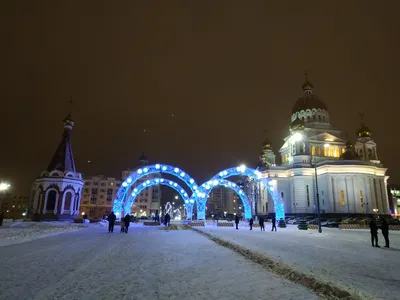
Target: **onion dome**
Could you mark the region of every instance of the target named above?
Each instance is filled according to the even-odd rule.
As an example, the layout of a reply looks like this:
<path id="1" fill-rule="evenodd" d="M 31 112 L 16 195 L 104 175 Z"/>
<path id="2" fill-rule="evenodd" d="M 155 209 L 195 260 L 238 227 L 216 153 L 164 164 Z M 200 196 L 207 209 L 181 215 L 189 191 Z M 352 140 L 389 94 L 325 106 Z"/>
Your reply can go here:
<path id="1" fill-rule="evenodd" d="M 300 130 L 304 129 L 305 123 L 303 119 L 297 118 L 296 117 L 296 121 L 295 119 L 290 126 L 291 129 L 294 130 Z"/>
<path id="2" fill-rule="evenodd" d="M 271 143 L 267 137 L 262 143 L 262 149 L 265 150 L 272 150 Z"/>
<path id="3" fill-rule="evenodd" d="M 345 152 L 341 154 L 340 159 L 341 160 L 361 160 L 361 159 L 357 153 L 356 153 L 352 144 L 348 141 L 346 144 Z"/>
<path id="4" fill-rule="evenodd" d="M 305 94 L 297 100 L 295 104 L 292 109 L 293 114 L 297 112 L 315 109 L 321 109 L 327 111 L 328 109 L 326 105 L 323 101 L 322 99 L 312 93 L 312 91 L 313 85 L 307 80 L 303 85 L 302 87 Z"/>
<path id="5" fill-rule="evenodd" d="M 357 131 L 357 133 L 356 131 L 358 137 L 370 137 L 372 135 L 372 131 L 367 126 L 363 124 L 361 124 L 361 126 Z"/>

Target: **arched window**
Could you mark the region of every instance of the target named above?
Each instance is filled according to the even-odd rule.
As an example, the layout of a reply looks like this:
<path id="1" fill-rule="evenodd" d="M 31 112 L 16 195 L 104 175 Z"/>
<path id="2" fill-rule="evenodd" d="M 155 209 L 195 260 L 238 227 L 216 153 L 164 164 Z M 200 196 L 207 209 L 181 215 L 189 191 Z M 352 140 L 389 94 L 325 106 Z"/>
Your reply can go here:
<path id="1" fill-rule="evenodd" d="M 57 192 L 53 190 L 49 192 L 47 196 L 47 201 L 46 210 L 54 210 L 55 208 L 57 193 Z"/>
<path id="2" fill-rule="evenodd" d="M 321 117 L 322 116 L 318 115 L 318 121 L 321 122 Z"/>
<path id="3" fill-rule="evenodd" d="M 316 115 L 314 113 L 313 118 L 314 122 L 316 119 Z"/>
<path id="4" fill-rule="evenodd" d="M 321 156 L 321 149 L 319 146 L 317 149 L 318 156 Z"/>
<path id="5" fill-rule="evenodd" d="M 323 122 L 327 121 L 326 120 L 324 115 L 322 118 Z"/>
<path id="6" fill-rule="evenodd" d="M 359 155 L 362 159 L 363 157 L 363 151 L 364 150 L 360 149 Z"/>
<path id="7" fill-rule="evenodd" d="M 373 159 L 372 149 L 368 149 L 368 159 Z"/>
<path id="8" fill-rule="evenodd" d="M 71 205 L 72 195 L 72 193 L 71 192 L 67 192 L 65 196 L 64 205 L 64 210 L 69 210 Z"/>

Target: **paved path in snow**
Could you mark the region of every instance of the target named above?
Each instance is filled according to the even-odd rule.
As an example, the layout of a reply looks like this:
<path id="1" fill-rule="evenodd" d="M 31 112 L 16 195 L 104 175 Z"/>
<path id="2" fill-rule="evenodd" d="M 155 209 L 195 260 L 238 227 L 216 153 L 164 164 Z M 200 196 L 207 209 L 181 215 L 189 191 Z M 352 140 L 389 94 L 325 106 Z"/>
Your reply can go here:
<path id="1" fill-rule="evenodd" d="M 270 232 L 271 225 L 267 223 L 266 232 L 261 232 L 259 228 L 254 228 L 251 232 L 247 226 L 237 230 L 227 227 L 208 226 L 200 229 L 226 240 L 259 252 L 263 253 L 272 258 L 310 273 L 327 282 L 333 282 L 352 291 L 360 291 L 378 298 L 388 300 L 393 299 L 399 299 L 400 291 L 400 232 L 390 232 L 392 249 L 380 248 L 375 248 L 371 246 L 369 230 L 342 230 L 326 228 L 320 235 L 316 230 L 300 231 L 294 226 L 283 229 L 278 228 L 278 232 Z M 380 246 L 384 246 L 384 239 L 379 232 L 379 240 Z"/>
<path id="2" fill-rule="evenodd" d="M 108 299 L 245 299 L 319 299 L 316 295 L 303 287 L 275 276 L 230 250 L 220 246 L 192 230 L 168 231 L 151 228 L 133 226 L 129 234 L 114 233 L 109 235 L 104 228 L 89 228 L 73 233 L 67 233 L 20 244 L 0 247 L 0 284 L 0 299 Z"/>

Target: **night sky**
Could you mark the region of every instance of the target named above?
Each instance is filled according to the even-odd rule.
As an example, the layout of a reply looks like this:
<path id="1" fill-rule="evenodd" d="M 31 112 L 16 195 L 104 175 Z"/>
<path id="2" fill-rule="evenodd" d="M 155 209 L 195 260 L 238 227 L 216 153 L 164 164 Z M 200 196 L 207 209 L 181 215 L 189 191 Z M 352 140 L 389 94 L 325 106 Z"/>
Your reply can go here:
<path id="1" fill-rule="evenodd" d="M 62 121 L 70 109 L 69 100 L 73 99 L 72 112 L 75 124 L 72 134 L 72 143 L 78 170 L 86 175 L 100 174 L 119 176 L 122 169 L 136 166 L 140 152 L 145 151 L 151 163 L 159 162 L 179 166 L 200 182 L 222 169 L 244 163 L 250 166 L 257 162 L 262 140 L 268 135 L 275 151 L 279 150 L 288 131 L 292 106 L 303 93 L 304 71 L 309 70 L 314 93 L 321 97 L 328 106 L 332 124 L 355 142 L 355 133 L 360 124 L 359 112 L 365 113 L 365 122 L 373 130 L 373 137 L 378 145 L 378 155 L 391 176 L 390 183 L 400 183 L 398 119 L 400 92 L 400 1 L 290 1 L 291 5 L 273 1 L 102 1 L 60 1 L 4 1 L 0 4 L 1 60 L 1 125 L 0 180 L 9 180 L 18 194 L 28 194 L 31 183 L 48 164 L 61 138 L 63 129 Z"/>

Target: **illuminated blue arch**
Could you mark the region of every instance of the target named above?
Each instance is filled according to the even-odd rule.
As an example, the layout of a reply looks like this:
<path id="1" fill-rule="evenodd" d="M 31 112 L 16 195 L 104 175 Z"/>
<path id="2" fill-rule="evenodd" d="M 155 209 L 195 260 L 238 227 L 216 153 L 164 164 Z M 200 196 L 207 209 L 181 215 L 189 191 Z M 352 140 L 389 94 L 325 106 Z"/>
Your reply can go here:
<path id="1" fill-rule="evenodd" d="M 263 183 L 266 188 L 270 194 L 272 198 L 274 203 L 275 213 L 277 219 L 285 219 L 284 207 L 282 199 L 280 194 L 277 188 L 277 184 L 276 180 L 272 180 L 269 178 L 263 178 L 261 172 L 255 169 L 249 168 L 243 165 L 235 168 L 231 168 L 221 171 L 209 180 L 212 181 L 219 180 L 228 178 L 232 176 L 246 176 Z"/>
<path id="2" fill-rule="evenodd" d="M 198 188 L 197 184 L 193 178 L 189 176 L 186 172 L 176 167 L 164 164 L 154 164 L 139 169 L 131 173 L 124 181 L 118 191 L 114 200 L 113 210 L 117 215 L 121 215 L 123 203 L 126 197 L 127 193 L 133 184 L 134 185 L 141 178 L 151 174 L 156 174 L 163 173 L 172 175 L 186 183 L 187 186 L 189 187 L 193 194 Z M 194 202 L 197 198 L 193 198 Z"/>
<path id="3" fill-rule="evenodd" d="M 184 201 L 187 213 L 187 218 L 191 219 L 193 212 L 194 200 L 190 199 L 190 198 L 186 191 L 177 183 L 171 180 L 163 178 L 153 178 L 145 181 L 136 187 L 134 189 L 131 195 L 125 203 L 124 208 L 124 212 L 130 212 L 135 199 L 145 188 L 155 185 L 163 185 L 168 186 L 172 188 L 178 192 Z"/>
<path id="4" fill-rule="evenodd" d="M 205 199 L 201 202 L 207 203 L 208 196 L 214 187 L 219 186 L 223 186 L 231 189 L 235 191 L 238 195 L 242 201 L 245 213 L 245 218 L 249 220 L 252 216 L 251 204 L 247 196 L 243 190 L 237 185 L 229 180 L 221 179 L 217 180 L 215 179 L 207 182 L 203 184 L 199 187 L 202 191 L 206 191 L 202 193 L 204 193 L 204 198 L 202 197 L 200 198 Z"/>

